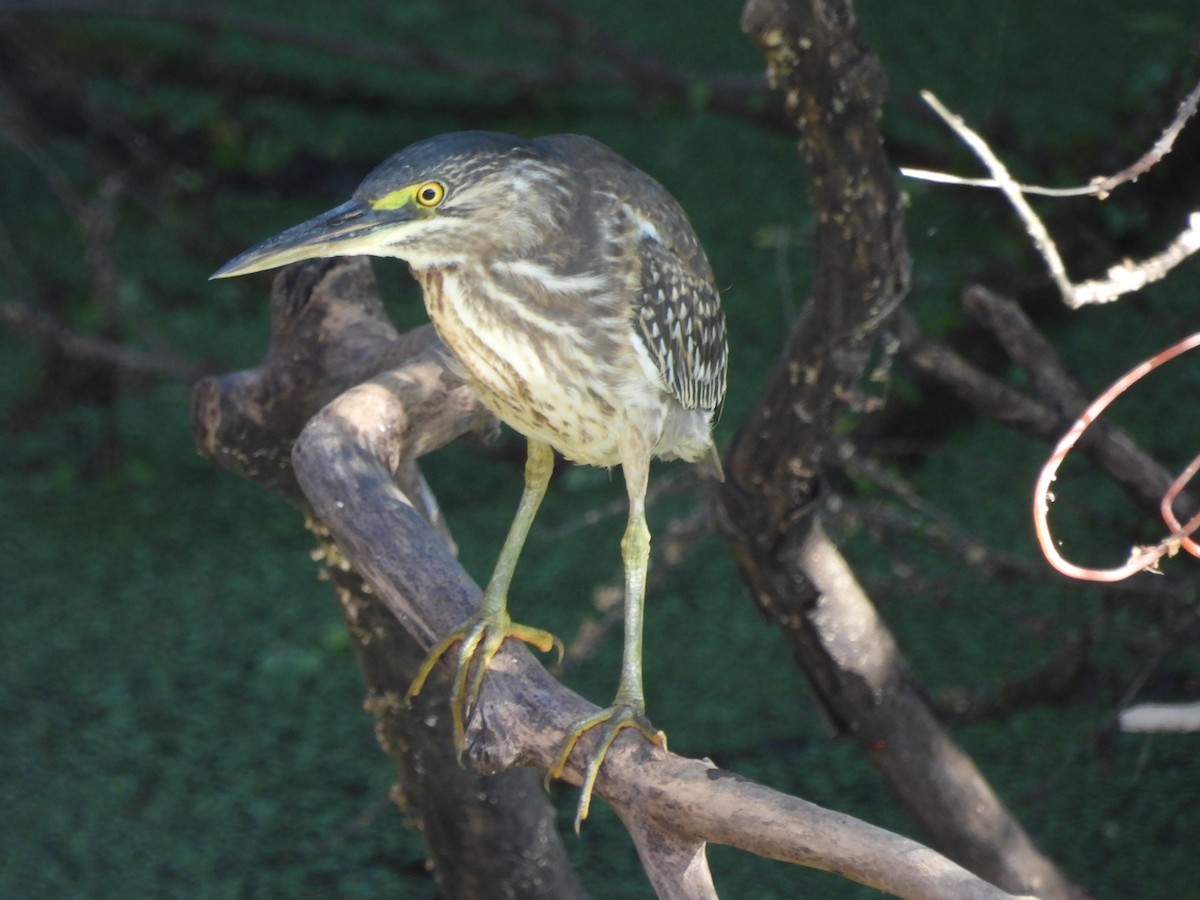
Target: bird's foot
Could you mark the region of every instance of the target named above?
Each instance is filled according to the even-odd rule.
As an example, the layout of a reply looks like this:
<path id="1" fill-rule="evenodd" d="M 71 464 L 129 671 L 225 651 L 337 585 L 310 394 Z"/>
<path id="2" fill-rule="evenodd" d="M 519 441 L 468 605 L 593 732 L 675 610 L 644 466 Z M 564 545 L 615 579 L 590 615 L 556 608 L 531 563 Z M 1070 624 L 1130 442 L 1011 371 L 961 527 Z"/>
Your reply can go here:
<path id="1" fill-rule="evenodd" d="M 486 670 L 505 639 L 511 637 L 529 643 L 544 653 L 557 647 L 560 662 L 563 654 L 563 646 L 560 639 L 546 631 L 514 623 L 504 611 L 497 614 L 477 613 L 446 635 L 428 654 L 406 692 L 406 700 L 410 701 L 419 694 L 436 664 L 456 643 L 460 643 L 453 689 L 450 702 L 453 723 L 455 747 L 461 755 L 465 743 L 465 724 L 476 707 Z"/>
<path id="2" fill-rule="evenodd" d="M 581 823 L 588 815 L 591 796 L 599 770 L 616 736 L 622 729 L 633 729 L 639 732 L 651 743 L 667 751 L 667 742 L 665 733 L 655 728 L 646 717 L 641 707 L 623 703 L 618 700 L 613 706 L 575 722 L 571 727 L 546 777 L 546 786 L 553 779 L 561 777 L 571 754 L 581 736 L 594 728 L 601 728 L 598 742 L 588 759 L 574 823 L 576 834 L 580 832 Z"/>

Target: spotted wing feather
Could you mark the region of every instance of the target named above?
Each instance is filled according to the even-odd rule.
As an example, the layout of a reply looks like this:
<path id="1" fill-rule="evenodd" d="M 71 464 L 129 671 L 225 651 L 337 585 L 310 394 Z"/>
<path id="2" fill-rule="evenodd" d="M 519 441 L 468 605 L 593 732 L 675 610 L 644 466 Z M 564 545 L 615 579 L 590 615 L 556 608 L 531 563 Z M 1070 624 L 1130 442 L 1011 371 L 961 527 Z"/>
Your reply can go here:
<path id="1" fill-rule="evenodd" d="M 694 272 L 670 249 L 650 236 L 642 236 L 639 246 L 641 265 L 641 291 L 633 306 L 638 334 L 672 393 L 685 408 L 711 410 L 719 408 L 726 389 L 727 347 L 725 323 L 717 290 L 710 280 Z"/>

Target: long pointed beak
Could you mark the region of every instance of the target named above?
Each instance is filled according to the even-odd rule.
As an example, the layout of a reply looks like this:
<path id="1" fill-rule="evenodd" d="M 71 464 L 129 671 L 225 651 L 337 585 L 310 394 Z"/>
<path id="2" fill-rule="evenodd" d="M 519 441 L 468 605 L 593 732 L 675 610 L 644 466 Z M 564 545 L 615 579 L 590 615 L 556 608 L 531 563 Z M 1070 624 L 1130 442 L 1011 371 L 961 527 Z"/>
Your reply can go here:
<path id="1" fill-rule="evenodd" d="M 378 237 L 369 238 L 382 227 L 400 224 L 396 209 L 381 213 L 360 200 L 351 200 L 310 220 L 295 226 L 247 250 L 228 262 L 211 275 L 210 279 L 233 277 L 274 268 L 307 259 L 366 253 L 379 244 Z"/>

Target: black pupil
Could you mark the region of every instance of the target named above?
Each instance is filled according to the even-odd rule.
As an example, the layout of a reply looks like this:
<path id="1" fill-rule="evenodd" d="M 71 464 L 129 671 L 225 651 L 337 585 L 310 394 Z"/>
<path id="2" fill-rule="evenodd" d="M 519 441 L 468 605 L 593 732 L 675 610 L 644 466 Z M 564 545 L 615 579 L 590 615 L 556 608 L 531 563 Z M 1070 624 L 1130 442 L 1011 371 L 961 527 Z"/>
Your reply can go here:
<path id="1" fill-rule="evenodd" d="M 422 197 L 425 202 L 432 202 L 436 200 L 437 196 L 437 192 L 435 188 L 431 187 L 427 187 L 422 192 Z"/>

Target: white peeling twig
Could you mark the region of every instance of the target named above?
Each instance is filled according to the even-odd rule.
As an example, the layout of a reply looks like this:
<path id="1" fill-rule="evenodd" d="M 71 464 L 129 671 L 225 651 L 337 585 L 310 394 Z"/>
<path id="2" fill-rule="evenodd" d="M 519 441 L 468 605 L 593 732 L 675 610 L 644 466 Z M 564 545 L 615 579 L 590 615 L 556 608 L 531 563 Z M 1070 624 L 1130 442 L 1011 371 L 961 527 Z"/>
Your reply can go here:
<path id="1" fill-rule="evenodd" d="M 980 158 L 991 174 L 998 189 L 1002 191 L 1022 220 L 1038 251 L 1044 259 L 1051 274 L 1064 298 L 1070 298 L 1073 288 L 1055 244 L 1042 222 L 1025 199 L 1020 186 L 1012 177 L 1004 165 L 983 139 L 966 125 L 962 118 L 950 112 L 932 92 L 922 91 L 920 95 L 972 151 Z"/>
<path id="2" fill-rule="evenodd" d="M 997 189 L 1001 186 L 1001 182 L 995 179 L 985 178 L 969 178 L 931 170 L 901 167 L 899 171 L 902 175 L 924 181 L 962 186 Z M 1073 187 L 1061 188 L 1026 184 L 1015 182 L 1015 186 L 1022 194 L 1055 197 L 1068 197 L 1091 196 L 1099 193 L 1098 187 L 1092 184 Z"/>
<path id="3" fill-rule="evenodd" d="M 1179 704 L 1139 704 L 1120 713 L 1120 726 L 1122 731 L 1131 732 L 1200 732 L 1200 703 Z"/>
<path id="4" fill-rule="evenodd" d="M 1162 279 L 1175 267 L 1200 250 L 1200 211 L 1189 213 L 1187 227 L 1161 252 L 1138 263 L 1128 260 L 1110 268 L 1103 279 L 1090 280 L 1074 286 L 1070 297 L 1065 298 L 1069 306 L 1076 307 L 1091 304 L 1111 302 L 1121 295 L 1139 290 L 1149 283 Z"/>
<path id="5" fill-rule="evenodd" d="M 921 96 L 984 164 L 992 175 L 991 179 L 969 179 L 947 174 L 914 169 L 900 169 L 906 176 L 942 183 L 994 188 L 1002 191 L 1024 224 L 1067 305 L 1072 307 L 1109 302 L 1161 279 L 1182 262 L 1200 250 L 1200 211 L 1190 213 L 1186 228 L 1161 252 L 1139 262 L 1127 260 L 1110 268 L 1104 277 L 1075 285 L 1069 277 L 1055 243 L 1042 222 L 1025 198 L 1025 194 L 1061 197 L 1095 195 L 1102 198 L 1120 184 L 1137 178 L 1169 152 L 1179 131 L 1200 105 L 1200 88 L 1199 84 L 1180 107 L 1175 119 L 1151 150 L 1130 167 L 1112 176 L 1094 179 L 1086 186 L 1071 188 L 1050 188 L 1020 184 L 1014 180 L 1004 165 L 981 137 L 967 126 L 962 118 L 950 112 L 931 92 L 923 91 Z"/>

